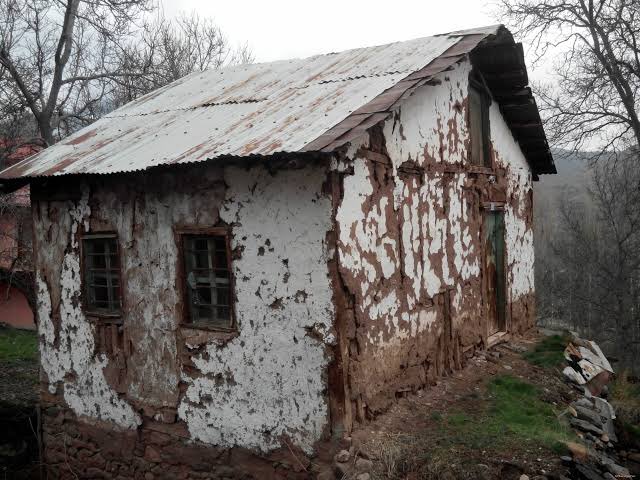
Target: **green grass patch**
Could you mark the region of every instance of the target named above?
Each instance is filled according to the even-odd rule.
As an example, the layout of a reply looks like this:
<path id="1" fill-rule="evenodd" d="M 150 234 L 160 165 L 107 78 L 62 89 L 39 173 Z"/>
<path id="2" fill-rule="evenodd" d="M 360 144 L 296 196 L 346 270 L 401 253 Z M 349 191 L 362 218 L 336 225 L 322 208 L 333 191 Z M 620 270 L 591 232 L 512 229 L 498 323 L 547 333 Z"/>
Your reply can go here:
<path id="1" fill-rule="evenodd" d="M 545 337 L 535 346 L 533 350 L 524 354 L 524 358 L 531 363 L 538 366 L 546 368 L 552 368 L 560 366 L 565 362 L 564 355 L 564 351 L 569 341 L 569 337 L 562 335 L 555 335 Z"/>
<path id="2" fill-rule="evenodd" d="M 38 344 L 37 333 L 33 331 L 26 331 L 12 328 L 0 327 L 0 362 L 33 361 L 37 361 L 38 353 Z"/>
<path id="3" fill-rule="evenodd" d="M 379 473 L 380 478 L 404 479 L 409 472 L 418 472 L 418 477 L 430 480 L 443 478 L 443 472 L 448 472 L 448 478 L 474 479 L 487 472 L 477 470 L 484 457 L 513 456 L 519 454 L 527 456 L 532 451 L 538 452 L 540 447 L 558 456 L 566 453 L 565 441 L 577 441 L 569 426 L 560 420 L 553 406 L 541 400 L 541 391 L 535 386 L 511 374 L 493 377 L 486 385 L 486 389 L 475 399 L 465 398 L 457 408 L 445 412 L 434 410 L 424 416 L 431 422 L 419 433 L 391 435 L 374 443 L 373 448 L 384 466 L 384 470 Z"/>
<path id="4" fill-rule="evenodd" d="M 500 449 L 529 445 L 542 446 L 554 451 L 563 448 L 564 442 L 572 440 L 573 436 L 569 428 L 560 422 L 556 413 L 551 405 L 541 400 L 537 387 L 513 376 L 505 375 L 493 378 L 486 388 L 489 395 L 487 404 L 476 412 L 450 412 L 441 426 L 447 443 L 462 444 L 473 449 L 485 449 L 490 446 Z"/>

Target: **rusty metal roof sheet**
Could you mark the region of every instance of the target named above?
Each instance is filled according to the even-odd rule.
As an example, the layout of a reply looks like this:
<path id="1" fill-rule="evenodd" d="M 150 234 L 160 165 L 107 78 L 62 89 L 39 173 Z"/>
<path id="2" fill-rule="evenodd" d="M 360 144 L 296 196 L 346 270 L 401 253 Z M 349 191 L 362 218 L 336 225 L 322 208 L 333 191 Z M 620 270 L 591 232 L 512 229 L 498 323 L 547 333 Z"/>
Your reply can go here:
<path id="1" fill-rule="evenodd" d="M 486 38 L 494 36 L 504 27 L 492 26 L 477 29 L 305 58 L 230 67 L 219 70 L 194 73 L 142 97 L 110 113 L 96 122 L 34 156 L 1 172 L 0 177 L 5 179 L 73 174 L 101 174 L 142 170 L 157 166 L 203 161 L 224 156 L 244 157 L 254 155 L 269 155 L 280 152 L 329 151 L 345 143 L 387 115 L 391 108 L 409 92 L 460 59 Z"/>

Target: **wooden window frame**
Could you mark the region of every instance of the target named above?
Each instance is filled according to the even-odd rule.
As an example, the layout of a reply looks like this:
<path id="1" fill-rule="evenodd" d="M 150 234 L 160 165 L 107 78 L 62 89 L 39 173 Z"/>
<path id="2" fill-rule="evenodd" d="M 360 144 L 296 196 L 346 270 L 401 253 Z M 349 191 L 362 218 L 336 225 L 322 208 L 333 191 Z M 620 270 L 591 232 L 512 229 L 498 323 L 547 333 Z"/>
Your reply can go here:
<path id="1" fill-rule="evenodd" d="M 178 249 L 178 272 L 177 281 L 181 295 L 181 326 L 192 329 L 226 333 L 237 333 L 237 323 L 235 307 L 236 300 L 235 295 L 235 280 L 233 270 L 233 261 L 231 253 L 231 231 L 230 227 L 224 226 L 208 227 L 188 226 L 180 226 L 173 229 Z M 225 238 L 229 279 L 229 305 L 230 323 L 229 327 L 193 323 L 191 317 L 190 293 L 189 293 L 186 273 L 187 269 L 185 258 L 185 238 L 192 236 L 220 236 Z"/>
<path id="2" fill-rule="evenodd" d="M 109 231 L 99 232 L 83 234 L 80 238 L 80 251 L 82 294 L 82 306 L 84 313 L 88 316 L 100 318 L 107 320 L 121 320 L 123 313 L 123 301 L 122 264 L 121 249 L 117 232 Z M 118 299 L 119 307 L 117 311 L 111 311 L 93 308 L 90 303 L 90 295 L 89 290 L 90 286 L 88 282 L 86 267 L 87 267 L 85 255 L 86 251 L 85 241 L 90 240 L 99 240 L 101 239 L 115 239 L 116 249 L 116 254 L 118 258 L 118 262 L 117 275 L 119 287 L 119 294 Z"/>
<path id="3" fill-rule="evenodd" d="M 472 122 L 473 116 L 471 112 L 472 105 L 469 99 L 468 129 L 470 137 L 470 149 L 468 153 L 469 165 L 474 169 L 481 171 L 493 171 L 494 167 L 491 155 L 491 138 L 490 109 L 492 102 L 491 94 L 484 80 L 478 73 L 472 72 L 469 78 L 469 96 L 476 91 L 480 98 L 481 108 L 481 126 L 482 146 L 483 150 L 482 155 L 483 161 L 481 165 L 473 162 L 473 130 Z"/>

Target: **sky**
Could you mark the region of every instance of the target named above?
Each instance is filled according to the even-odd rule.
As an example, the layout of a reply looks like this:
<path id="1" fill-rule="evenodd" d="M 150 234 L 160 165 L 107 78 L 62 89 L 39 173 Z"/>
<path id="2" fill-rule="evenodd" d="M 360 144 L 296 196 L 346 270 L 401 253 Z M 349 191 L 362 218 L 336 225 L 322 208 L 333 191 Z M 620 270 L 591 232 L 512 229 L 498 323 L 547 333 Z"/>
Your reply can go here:
<path id="1" fill-rule="evenodd" d="M 181 11 L 188 12 L 195 11 L 204 16 L 212 17 L 233 44 L 248 43 L 258 62 L 300 57 L 404 40 L 468 28 L 499 23 L 491 14 L 494 7 L 482 0 L 422 0 L 418 1 L 398 0 L 322 0 L 310 2 L 287 0 L 258 1 L 254 0 L 162 0 L 166 14 L 172 16 Z"/>

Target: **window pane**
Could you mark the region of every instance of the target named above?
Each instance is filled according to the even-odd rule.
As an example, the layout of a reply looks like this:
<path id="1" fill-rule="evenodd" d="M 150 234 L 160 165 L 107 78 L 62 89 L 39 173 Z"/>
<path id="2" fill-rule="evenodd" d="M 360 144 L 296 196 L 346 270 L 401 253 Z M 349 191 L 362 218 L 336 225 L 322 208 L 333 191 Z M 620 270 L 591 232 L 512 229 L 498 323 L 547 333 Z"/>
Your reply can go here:
<path id="1" fill-rule="evenodd" d="M 216 250 L 223 251 L 226 253 L 226 242 L 224 237 L 220 236 L 216 237 L 214 237 L 215 246 Z"/>
<path id="2" fill-rule="evenodd" d="M 231 303 L 230 276 L 230 267 L 227 252 L 227 239 L 222 235 L 200 236 L 190 236 L 186 235 L 183 242 L 184 248 L 186 284 L 189 304 L 191 323 L 213 327 L 228 328 L 232 326 L 231 311 L 230 307 Z"/>
<path id="3" fill-rule="evenodd" d="M 217 288 L 217 305 L 223 305 L 225 306 L 229 304 L 229 289 L 225 288 Z"/>
<path id="4" fill-rule="evenodd" d="M 208 286 L 204 288 L 200 287 L 196 289 L 197 295 L 196 294 L 197 302 L 198 304 L 203 305 L 211 305 L 212 303 L 212 297 L 211 290 Z"/>
<path id="5" fill-rule="evenodd" d="M 118 252 L 117 238 L 109 237 L 101 238 L 83 238 L 84 266 L 84 276 L 83 281 L 85 293 L 86 306 L 89 310 L 104 313 L 118 313 L 120 309 L 119 264 L 120 264 Z"/>
<path id="6" fill-rule="evenodd" d="M 208 249 L 208 243 L 206 238 L 196 238 L 193 243 L 194 243 L 194 250 L 205 251 L 209 250 Z"/>
<path id="7" fill-rule="evenodd" d="M 107 264 L 106 263 L 106 257 L 103 255 L 95 254 L 91 254 L 88 258 L 88 263 L 90 268 L 98 268 L 102 269 L 106 268 Z"/>
<path id="8" fill-rule="evenodd" d="M 216 251 L 215 256 L 215 266 L 218 268 L 227 268 L 227 261 L 226 250 L 222 251 Z"/>

